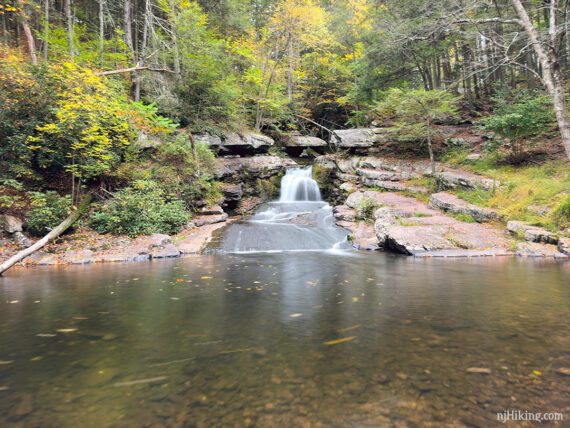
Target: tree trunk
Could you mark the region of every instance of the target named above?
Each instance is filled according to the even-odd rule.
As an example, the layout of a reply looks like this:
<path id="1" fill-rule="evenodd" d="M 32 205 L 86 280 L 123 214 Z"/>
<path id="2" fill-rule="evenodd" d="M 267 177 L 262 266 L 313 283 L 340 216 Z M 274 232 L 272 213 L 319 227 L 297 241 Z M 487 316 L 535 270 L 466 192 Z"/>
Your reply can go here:
<path id="1" fill-rule="evenodd" d="M 434 177 L 436 173 L 435 157 L 434 156 L 432 144 L 431 129 L 431 122 L 428 118 L 426 122 L 427 126 L 427 142 L 430 160 L 431 172 Z"/>
<path id="2" fill-rule="evenodd" d="M 71 0 L 65 0 L 64 4 L 67 27 L 68 47 L 70 57 L 73 59 L 75 55 L 74 39 L 73 24 L 73 18 L 71 8 Z"/>
<path id="3" fill-rule="evenodd" d="M 48 62 L 49 50 L 49 46 L 50 24 L 50 6 L 51 0 L 44 0 L 44 35 L 43 54 L 44 60 Z"/>
<path id="4" fill-rule="evenodd" d="M 104 55 L 104 45 L 105 37 L 104 30 L 105 32 L 104 12 L 105 0 L 99 0 L 99 57 L 100 65 L 103 65 Z"/>
<path id="5" fill-rule="evenodd" d="M 78 208 L 73 211 L 63 222 L 41 239 L 31 246 L 21 251 L 0 265 L 0 275 L 1 275 L 17 263 L 23 260 L 45 246 L 49 242 L 62 234 L 76 222 L 86 210 L 92 201 L 92 195 L 85 196 Z"/>
<path id="6" fill-rule="evenodd" d="M 35 41 L 31 30 L 29 24 L 28 18 L 26 13 L 24 7 L 22 0 L 17 0 L 16 5 L 22 22 L 22 26 L 26 39 L 31 60 L 34 65 L 37 65 L 37 57 L 36 52 Z"/>
<path id="7" fill-rule="evenodd" d="M 566 105 L 563 81 L 557 54 L 556 47 L 557 32 L 556 25 L 556 18 L 557 0 L 550 0 L 550 7 L 549 40 L 549 49 L 547 53 L 545 46 L 541 43 L 537 29 L 533 25 L 526 10 L 520 0 L 511 0 L 523 27 L 532 44 L 534 50 L 542 69 L 542 79 L 545 86 L 552 99 L 558 125 L 560 133 L 567 157 L 570 161 L 570 122 Z"/>

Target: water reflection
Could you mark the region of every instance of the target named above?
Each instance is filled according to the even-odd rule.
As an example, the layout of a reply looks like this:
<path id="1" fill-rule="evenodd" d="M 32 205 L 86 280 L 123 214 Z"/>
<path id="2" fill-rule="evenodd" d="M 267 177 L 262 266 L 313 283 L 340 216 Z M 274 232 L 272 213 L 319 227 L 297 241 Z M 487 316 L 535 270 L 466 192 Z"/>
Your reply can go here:
<path id="1" fill-rule="evenodd" d="M 568 379 L 556 371 L 570 365 L 569 303 L 570 263 L 508 259 L 454 260 L 419 260 L 383 254 L 349 253 L 351 258 L 324 252 L 197 257 L 154 263 L 30 270 L 13 273 L 0 281 L 0 426 L 211 426 L 340 426 L 435 425 L 495 425 L 495 412 L 515 408 L 537 411 L 558 411 L 570 405 Z M 491 374 L 467 373 L 468 368 L 487 368 Z"/>

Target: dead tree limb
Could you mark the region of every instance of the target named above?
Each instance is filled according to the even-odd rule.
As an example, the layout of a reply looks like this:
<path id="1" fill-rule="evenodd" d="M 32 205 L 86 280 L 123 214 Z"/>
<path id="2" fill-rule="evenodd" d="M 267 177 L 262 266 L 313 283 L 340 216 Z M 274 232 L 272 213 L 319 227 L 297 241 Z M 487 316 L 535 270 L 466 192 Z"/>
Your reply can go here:
<path id="1" fill-rule="evenodd" d="M 85 196 L 77 208 L 60 224 L 41 239 L 29 247 L 19 252 L 0 265 L 0 276 L 9 269 L 18 263 L 42 248 L 49 242 L 59 236 L 72 226 L 81 216 L 89 206 L 92 200 L 92 195 L 90 194 Z"/>
<path id="2" fill-rule="evenodd" d="M 336 133 L 336 132 L 320 124 L 309 118 L 299 115 L 295 114 L 295 117 L 306 121 L 330 133 L 332 137 L 334 137 L 337 142 L 340 142 L 340 139 Z M 329 142 L 329 148 L 330 146 L 330 140 Z"/>
<path id="3" fill-rule="evenodd" d="M 179 74 L 172 70 L 168 69 L 158 68 L 154 68 L 146 66 L 137 66 L 139 65 L 133 67 L 122 69 L 107 71 L 95 73 L 95 75 L 99 76 L 103 76 L 128 73 L 142 71 L 146 70 L 156 72 L 166 73 Z"/>

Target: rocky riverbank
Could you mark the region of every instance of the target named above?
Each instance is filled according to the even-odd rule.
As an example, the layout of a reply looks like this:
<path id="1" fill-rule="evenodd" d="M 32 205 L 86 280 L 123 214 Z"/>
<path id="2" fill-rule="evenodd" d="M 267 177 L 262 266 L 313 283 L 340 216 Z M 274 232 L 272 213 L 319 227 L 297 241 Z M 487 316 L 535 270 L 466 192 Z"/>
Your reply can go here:
<path id="1" fill-rule="evenodd" d="M 321 182 L 336 205 L 334 210 L 338 225 L 351 231 L 354 244 L 357 248 L 370 250 L 383 249 L 417 257 L 460 257 L 505 256 L 510 255 L 567 259 L 570 254 L 568 250 L 569 238 L 522 222 L 509 222 L 506 228 L 501 217 L 496 211 L 468 203 L 449 192 L 458 189 L 501 189 L 502 183 L 486 177 L 438 165 L 435 179 L 436 189 L 418 185 L 413 182 L 430 175 L 428 162 L 375 157 L 348 157 L 340 155 L 326 155 L 315 159 Z"/>

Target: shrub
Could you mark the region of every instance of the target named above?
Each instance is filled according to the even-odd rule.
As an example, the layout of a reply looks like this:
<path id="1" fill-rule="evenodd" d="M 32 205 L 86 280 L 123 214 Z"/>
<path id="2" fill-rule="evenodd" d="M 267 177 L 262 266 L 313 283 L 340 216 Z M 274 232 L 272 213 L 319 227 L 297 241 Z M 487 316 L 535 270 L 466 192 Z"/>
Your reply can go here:
<path id="1" fill-rule="evenodd" d="M 115 197 L 100 209 L 91 215 L 91 226 L 100 233 L 124 234 L 132 237 L 156 233 L 173 234 L 179 232 L 187 223 L 190 218 L 189 214 L 181 200 L 167 197 L 153 182 L 139 182 L 134 183 L 133 187 L 123 189 L 115 193 Z"/>
<path id="2" fill-rule="evenodd" d="M 375 201 L 371 198 L 364 197 L 359 203 L 357 211 L 359 217 L 364 220 L 369 220 L 373 218 L 373 214 L 376 207 Z"/>
<path id="3" fill-rule="evenodd" d="M 553 210 L 553 218 L 554 222 L 558 227 L 563 228 L 570 225 L 570 195 L 567 195 L 565 199 Z"/>
<path id="4" fill-rule="evenodd" d="M 59 224 L 69 215 L 71 207 L 71 196 L 60 196 L 57 192 L 49 191 L 45 193 L 37 192 L 30 192 L 28 195 L 30 199 L 32 208 L 27 215 L 27 230 L 34 235 L 41 236 L 46 234 Z"/>

